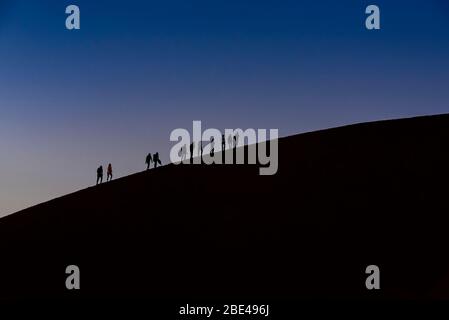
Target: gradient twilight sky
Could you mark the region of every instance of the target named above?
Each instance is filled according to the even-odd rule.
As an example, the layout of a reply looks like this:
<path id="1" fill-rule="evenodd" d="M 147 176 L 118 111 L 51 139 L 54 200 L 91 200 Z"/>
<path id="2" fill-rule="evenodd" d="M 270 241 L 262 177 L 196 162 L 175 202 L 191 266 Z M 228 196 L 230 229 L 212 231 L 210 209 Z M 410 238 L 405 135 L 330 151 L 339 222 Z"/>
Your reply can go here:
<path id="1" fill-rule="evenodd" d="M 449 112 L 449 1 L 344 0 L 340 1 L 192 0 L 137 1 L 89 0 L 0 0 L 0 216 L 94 184 L 97 166 L 112 162 L 116 177 L 143 170 L 146 152 L 159 151 L 165 164 L 172 144 L 169 140 L 170 131 L 179 127 L 191 129 L 192 120 L 203 120 L 203 127 L 226 128 L 278 128 L 281 136 L 357 122 Z M 365 7 L 376 3 L 381 9 L 381 31 L 365 30 Z M 81 31 L 65 30 L 65 7 L 71 4 L 79 5 L 81 13 Z"/>

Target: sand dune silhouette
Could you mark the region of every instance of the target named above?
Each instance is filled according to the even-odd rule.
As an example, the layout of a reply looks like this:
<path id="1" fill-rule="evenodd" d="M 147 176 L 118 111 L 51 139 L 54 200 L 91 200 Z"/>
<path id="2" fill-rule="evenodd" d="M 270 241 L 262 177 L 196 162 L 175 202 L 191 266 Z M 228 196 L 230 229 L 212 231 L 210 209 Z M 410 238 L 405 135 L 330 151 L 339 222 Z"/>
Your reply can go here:
<path id="1" fill-rule="evenodd" d="M 89 297 L 157 296 L 162 297 L 197 296 L 269 297 L 446 298 L 449 290 L 449 258 L 446 253 L 449 242 L 449 114 L 360 124 L 292 136 L 279 140 L 279 170 L 275 176 L 259 176 L 257 165 L 170 165 L 128 176 L 97 187 L 92 187 L 33 207 L 0 219 L 0 297 L 70 297 L 74 295 Z M 381 291 L 373 292 L 365 289 L 365 267 L 371 264 L 379 265 L 381 272 Z M 65 289 L 65 266 L 77 264 L 81 271 L 81 290 L 75 293 Z"/>

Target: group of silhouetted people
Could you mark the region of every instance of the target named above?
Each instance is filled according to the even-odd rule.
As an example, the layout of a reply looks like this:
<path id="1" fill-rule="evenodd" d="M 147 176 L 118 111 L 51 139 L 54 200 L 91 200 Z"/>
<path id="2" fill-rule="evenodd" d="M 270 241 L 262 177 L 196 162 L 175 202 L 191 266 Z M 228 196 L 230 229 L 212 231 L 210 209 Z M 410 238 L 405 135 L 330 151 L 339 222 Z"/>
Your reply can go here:
<path id="1" fill-rule="evenodd" d="M 159 153 L 157 151 L 155 154 L 151 155 L 151 153 L 148 154 L 146 158 L 145 162 L 147 165 L 147 170 L 150 169 L 151 162 L 155 163 L 154 164 L 154 168 L 156 168 L 158 164 L 161 165 L 161 162 L 159 157 Z"/>
<path id="2" fill-rule="evenodd" d="M 239 134 L 237 133 L 234 135 L 228 135 L 228 143 L 229 149 L 233 148 L 237 148 L 239 141 Z M 178 155 L 181 161 L 187 160 L 187 144 L 180 148 Z M 215 139 L 211 136 L 210 143 L 210 148 L 209 155 L 213 158 L 215 151 Z M 189 147 L 190 151 L 190 162 L 193 162 L 195 144 L 192 142 Z M 224 133 L 221 138 L 221 150 L 222 152 L 226 151 L 226 141 Z M 203 151 L 202 140 L 198 144 L 198 156 L 201 157 L 203 156 Z M 224 152 L 223 155 L 224 158 Z"/>
<path id="3" fill-rule="evenodd" d="M 152 162 L 155 169 L 157 165 L 161 165 L 158 151 L 154 154 L 148 153 L 145 160 L 145 164 L 147 165 L 147 170 L 149 170 Z M 230 148 L 236 148 L 238 143 L 238 134 L 234 136 L 228 135 L 228 144 Z M 97 170 L 97 185 L 103 183 L 103 166 L 99 166 Z M 107 169 L 107 182 L 112 180 L 113 176 L 113 172 L 111 163 L 109 163 Z M 180 150 L 181 161 L 185 159 L 187 154 L 187 144 Z M 213 137 L 210 141 L 211 148 L 210 152 L 210 156 L 214 157 L 215 147 L 215 142 Z M 191 160 L 193 159 L 194 143 L 192 142 L 189 147 Z M 222 136 L 221 143 L 223 152 L 225 149 L 226 143 L 224 134 Z M 203 151 L 202 142 L 198 146 L 198 155 L 201 156 L 203 155 Z"/>
<path id="4" fill-rule="evenodd" d="M 103 166 L 99 166 L 101 167 L 97 168 L 97 181 L 96 183 L 97 185 L 102 183 L 103 181 Z M 111 181 L 113 177 L 113 175 L 112 166 L 110 162 L 107 168 L 107 181 Z"/>
<path id="5" fill-rule="evenodd" d="M 152 162 L 155 169 L 158 165 L 162 165 L 158 151 L 154 154 L 148 153 L 145 160 L 145 164 L 147 165 L 147 170 L 149 170 Z M 238 144 L 239 137 L 237 133 L 235 136 L 229 135 L 228 138 L 228 146 L 231 148 L 236 148 Z M 97 185 L 103 183 L 103 166 L 99 166 L 97 170 Z M 113 177 L 112 165 L 109 162 L 107 169 L 107 182 L 111 181 Z M 180 154 L 181 160 L 186 159 L 187 153 L 187 144 L 180 149 Z M 210 152 L 210 156 L 214 157 L 215 147 L 215 142 L 213 136 L 210 141 L 210 145 L 211 147 Z M 194 146 L 195 148 L 194 142 L 192 142 L 189 147 L 190 151 L 190 157 L 191 161 L 193 160 Z M 222 135 L 221 142 L 222 151 L 226 150 L 226 144 L 225 135 Z M 203 151 L 202 140 L 198 145 L 198 156 L 202 157 Z"/>
<path id="6" fill-rule="evenodd" d="M 150 169 L 150 166 L 153 161 L 154 169 L 155 167 L 156 169 L 157 165 L 161 165 L 161 161 L 159 157 L 159 153 L 157 152 L 153 155 L 150 153 L 147 155 L 145 163 L 147 164 L 147 170 Z M 97 168 L 97 178 L 96 185 L 101 184 L 103 181 L 103 167 L 101 164 L 101 166 Z M 113 172 L 111 163 L 109 163 L 107 169 L 107 182 L 111 181 L 113 177 Z"/>

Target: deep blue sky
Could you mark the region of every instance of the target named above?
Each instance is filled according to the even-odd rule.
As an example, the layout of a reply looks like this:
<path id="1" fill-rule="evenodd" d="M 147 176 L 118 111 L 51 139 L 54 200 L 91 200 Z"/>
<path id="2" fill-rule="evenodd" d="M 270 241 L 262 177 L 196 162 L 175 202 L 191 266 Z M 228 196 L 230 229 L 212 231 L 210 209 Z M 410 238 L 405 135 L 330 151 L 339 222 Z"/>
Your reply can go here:
<path id="1" fill-rule="evenodd" d="M 96 166 L 112 162 L 117 177 L 143 169 L 146 152 L 160 151 L 164 162 L 168 161 L 170 131 L 178 127 L 191 128 L 192 120 L 202 120 L 204 126 L 219 128 L 278 128 L 281 136 L 357 122 L 449 112 L 449 4 L 448 0 L 406 1 L 298 1 L 233 0 L 177 1 L 122 1 L 0 0 L 0 215 L 94 184 Z M 376 3 L 381 9 L 381 31 L 365 30 L 365 7 Z M 65 30 L 65 6 L 77 4 L 81 11 L 81 31 Z"/>

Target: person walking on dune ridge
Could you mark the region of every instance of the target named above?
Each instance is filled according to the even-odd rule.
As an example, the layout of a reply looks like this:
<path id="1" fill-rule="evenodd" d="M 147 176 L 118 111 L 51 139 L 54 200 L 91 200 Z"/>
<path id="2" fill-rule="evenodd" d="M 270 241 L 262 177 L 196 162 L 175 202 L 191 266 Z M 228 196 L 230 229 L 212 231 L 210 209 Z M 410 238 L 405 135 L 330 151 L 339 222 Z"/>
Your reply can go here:
<path id="1" fill-rule="evenodd" d="M 221 145 L 221 150 L 223 153 L 223 155 L 226 149 L 226 141 L 225 136 L 226 135 L 222 134 Z"/>
<path id="2" fill-rule="evenodd" d="M 158 164 L 161 165 L 161 162 L 159 158 L 159 154 L 157 151 L 153 156 L 154 168 L 156 168 Z"/>
<path id="3" fill-rule="evenodd" d="M 213 136 L 210 141 L 210 147 L 211 145 L 210 153 L 210 157 L 214 157 L 215 147 L 215 142 Z"/>
<path id="4" fill-rule="evenodd" d="M 193 163 L 194 151 L 194 147 L 195 145 L 193 141 L 190 145 L 189 149 L 190 153 L 190 161 L 191 165 Z"/>
<path id="5" fill-rule="evenodd" d="M 187 156 L 186 150 L 187 146 L 185 145 L 183 145 L 180 150 L 178 154 L 179 158 L 180 156 L 181 161 L 185 160 L 186 158 L 186 154 Z"/>
<path id="6" fill-rule="evenodd" d="M 111 181 L 113 177 L 113 175 L 112 166 L 110 162 L 107 169 L 107 181 Z"/>
<path id="7" fill-rule="evenodd" d="M 153 160 L 151 153 L 147 153 L 149 154 L 147 155 L 145 163 L 147 164 L 147 170 L 149 170 L 150 166 L 150 165 Z"/>
<path id="8" fill-rule="evenodd" d="M 101 166 L 97 168 L 97 181 L 96 183 L 97 185 L 102 183 L 103 177 L 103 167 Z"/>

